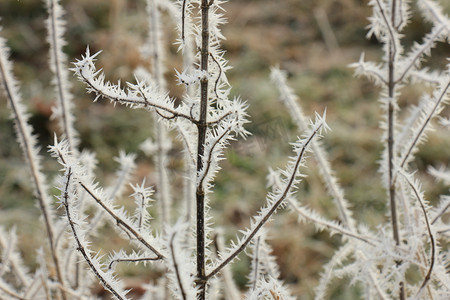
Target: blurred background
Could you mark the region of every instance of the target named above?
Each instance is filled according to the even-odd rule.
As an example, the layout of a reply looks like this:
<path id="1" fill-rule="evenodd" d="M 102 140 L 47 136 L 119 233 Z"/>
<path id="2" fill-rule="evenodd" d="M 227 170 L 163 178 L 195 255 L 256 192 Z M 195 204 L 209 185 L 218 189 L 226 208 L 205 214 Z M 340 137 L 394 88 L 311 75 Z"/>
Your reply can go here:
<path id="1" fill-rule="evenodd" d="M 291 150 L 289 143 L 300 135 L 285 108 L 281 105 L 276 88 L 269 80 L 270 67 L 277 65 L 288 72 L 288 81 L 300 100 L 300 105 L 310 116 L 327 108 L 327 120 L 332 130 L 323 139 L 333 167 L 358 220 L 373 228 L 387 220 L 386 192 L 382 187 L 378 170 L 378 162 L 383 146 L 380 140 L 379 122 L 381 113 L 378 103 L 379 89 L 365 79 L 355 78 L 349 64 L 358 60 L 363 51 L 367 60 L 379 61 L 381 56 L 380 46 L 375 39 L 365 39 L 370 11 L 366 1 L 348 0 L 282 0 L 233 0 L 224 5 L 228 22 L 222 29 L 226 38 L 223 47 L 233 69 L 228 73 L 233 95 L 248 101 L 252 123 L 247 128 L 254 134 L 246 141 L 238 140 L 227 150 L 222 172 L 218 175 L 211 201 L 213 223 L 224 228 L 228 239 L 233 238 L 235 231 L 248 225 L 248 220 L 264 202 L 266 193 L 266 176 L 268 168 L 284 167 Z M 139 48 L 144 43 L 148 29 L 144 0 L 78 0 L 61 2 L 67 11 L 66 52 L 71 63 L 82 55 L 88 44 L 92 52 L 104 50 L 97 61 L 111 81 L 133 81 L 133 69 L 141 65 L 150 66 L 141 56 Z M 47 16 L 42 0 L 2 0 L 0 4 L 1 36 L 8 40 L 16 77 L 20 80 L 22 94 L 31 114 L 31 121 L 40 142 L 46 173 L 53 179 L 59 168 L 48 156 L 45 149 L 52 141 L 56 125 L 49 117 L 55 99 L 48 62 L 48 47 L 44 20 Z M 76 107 L 76 126 L 81 138 L 81 147 L 95 151 L 99 160 L 98 179 L 103 185 L 112 181 L 117 164 L 112 160 L 121 150 L 138 153 L 135 183 L 147 176 L 151 184 L 155 183 L 152 161 L 139 150 L 139 146 L 152 132 L 152 118 L 144 112 L 111 105 L 103 100 L 92 104 L 93 97 L 85 93 L 84 86 L 72 79 Z M 42 233 L 27 170 L 17 143 L 4 95 L 0 99 L 0 223 L 7 227 L 16 226 L 19 232 L 21 249 L 29 266 L 35 266 L 35 251 L 39 246 Z M 282 278 L 299 299 L 311 299 L 322 267 L 340 244 L 340 236 L 331 237 L 325 232 L 317 232 L 312 225 L 298 223 L 295 215 L 283 209 L 270 224 L 270 242 L 280 267 Z M 436 182 L 425 172 L 429 165 L 449 164 L 450 135 L 437 125 L 425 147 L 421 147 L 414 164 L 420 173 L 427 199 L 435 204 L 439 195 L 448 192 L 444 186 Z M 300 201 L 331 219 L 337 220 L 338 213 L 319 178 L 314 162 L 310 160 L 306 178 L 297 194 Z M 181 69 L 182 62 L 173 41 L 176 37 L 173 24 L 165 17 L 166 76 L 170 95 L 179 99 L 184 88 L 176 85 L 174 68 Z M 405 43 L 408 47 L 429 31 L 430 26 L 416 13 L 406 31 Z M 121 270 L 129 279 L 130 285 L 149 280 L 157 275 L 141 267 L 124 266 Z M 181 143 L 175 142 L 171 155 L 170 168 L 173 182 L 179 183 L 182 170 Z M 349 287 L 349 281 L 344 279 L 333 288 L 331 299 L 352 299 L 359 295 L 358 287 Z M 434 68 L 442 69 L 450 52 L 450 44 L 439 44 L 432 52 L 432 60 L 426 64 Z M 250 261 L 242 254 L 241 259 L 233 264 L 232 268 L 239 287 L 245 288 Z M 108 227 L 93 243 L 99 249 L 117 248 L 125 243 L 119 238 L 109 235 Z M 424 88 L 416 85 L 405 88 L 400 100 L 400 107 L 417 102 Z M 448 13 L 450 9 L 449 1 L 440 0 Z M 175 199 L 181 198 L 181 191 L 173 190 Z M 124 206 L 133 201 L 127 198 L 123 200 Z"/>

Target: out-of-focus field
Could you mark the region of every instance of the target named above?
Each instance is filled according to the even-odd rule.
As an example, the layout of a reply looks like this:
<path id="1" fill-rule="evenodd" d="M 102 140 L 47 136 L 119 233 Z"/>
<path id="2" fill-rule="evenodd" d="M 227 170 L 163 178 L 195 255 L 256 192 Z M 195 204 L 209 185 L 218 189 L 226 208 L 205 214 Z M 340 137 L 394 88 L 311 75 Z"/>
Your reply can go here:
<path id="1" fill-rule="evenodd" d="M 365 39 L 370 11 L 365 1 L 348 0 L 332 1 L 267 0 L 255 1 L 234 0 L 224 5 L 229 22 L 222 28 L 226 38 L 223 47 L 233 69 L 228 73 L 233 95 L 248 100 L 252 123 L 247 127 L 253 134 L 247 141 L 235 141 L 226 153 L 222 172 L 218 175 L 211 201 L 213 222 L 225 228 L 228 238 L 232 238 L 235 231 L 246 226 L 250 217 L 265 200 L 267 167 L 284 167 L 290 152 L 289 143 L 300 135 L 285 109 L 278 100 L 276 89 L 269 79 L 270 66 L 278 65 L 288 71 L 290 84 L 299 97 L 302 108 L 312 116 L 315 111 L 322 112 L 327 107 L 327 119 L 332 130 L 322 139 L 335 170 L 358 220 L 373 228 L 387 220 L 386 193 L 381 184 L 377 163 L 383 146 L 380 140 L 378 90 L 368 80 L 355 78 L 348 64 L 358 60 L 362 51 L 366 53 L 366 58 L 379 61 L 381 53 L 378 41 Z M 88 44 L 93 52 L 103 50 L 98 63 L 112 81 L 133 79 L 132 72 L 139 65 L 149 66 L 141 57 L 139 50 L 146 36 L 145 1 L 107 0 L 62 1 L 67 11 L 67 44 L 65 50 L 71 62 L 80 57 Z M 46 147 L 52 140 L 56 124 L 49 119 L 54 99 L 47 59 L 48 53 L 44 20 L 47 16 L 42 1 L 28 0 L 0 1 L 1 35 L 9 40 L 17 78 L 22 82 L 21 89 L 32 116 L 31 120 L 40 140 L 43 155 L 47 157 Z M 113 106 L 103 101 L 93 104 L 92 97 L 84 93 L 84 87 L 73 80 L 77 119 L 76 127 L 80 132 L 82 147 L 96 151 L 99 161 L 98 178 L 103 184 L 112 181 L 116 164 L 113 159 L 121 149 L 138 154 L 135 178 L 139 182 L 146 175 L 151 183 L 155 182 L 152 163 L 139 149 L 139 144 L 152 133 L 152 119 L 147 113 Z M 27 170 L 15 138 L 4 95 L 0 99 L 0 223 L 8 227 L 15 225 L 21 237 L 20 244 L 29 265 L 34 266 L 34 254 L 43 238 Z M 271 244 L 281 269 L 282 277 L 300 299 L 311 299 L 322 267 L 340 243 L 340 238 L 316 231 L 312 225 L 298 223 L 296 217 L 288 211 L 281 211 L 270 224 Z M 450 157 L 450 137 L 447 132 L 437 127 L 420 151 L 414 164 L 419 170 L 427 198 L 433 203 L 447 190 L 425 173 L 427 166 L 441 162 L 448 165 Z M 329 218 L 337 220 L 337 213 L 319 178 L 314 162 L 310 160 L 306 178 L 297 194 L 300 200 Z M 183 88 L 175 84 L 174 68 L 181 69 L 181 61 L 171 40 L 176 37 L 170 20 L 164 20 L 169 29 L 165 31 L 167 70 L 166 74 L 171 96 L 180 97 Z M 416 15 L 407 30 L 408 44 L 420 39 L 431 27 Z M 338 44 L 327 47 L 318 25 L 316 16 L 321 13 L 326 16 Z M 242 255 L 240 260 L 232 265 L 237 283 L 244 289 L 250 261 Z M 347 279 L 336 284 L 332 299 L 352 299 L 359 292 L 350 286 Z M 179 185 L 182 166 L 179 143 L 175 143 L 170 166 L 174 181 Z M 443 68 L 450 51 L 450 46 L 441 44 L 432 53 L 431 67 Z M 407 87 L 401 97 L 400 106 L 418 101 L 422 87 Z M 109 236 L 106 227 L 103 236 L 96 239 L 94 246 L 103 249 L 123 243 L 119 238 Z M 126 267 L 122 270 L 131 278 L 147 280 L 153 276 L 141 268 Z M 47 174 L 53 178 L 59 167 L 48 158 L 44 163 Z M 181 191 L 174 189 L 172 194 L 177 200 L 181 198 Z M 444 5 L 449 13 L 450 2 L 441 1 Z"/>

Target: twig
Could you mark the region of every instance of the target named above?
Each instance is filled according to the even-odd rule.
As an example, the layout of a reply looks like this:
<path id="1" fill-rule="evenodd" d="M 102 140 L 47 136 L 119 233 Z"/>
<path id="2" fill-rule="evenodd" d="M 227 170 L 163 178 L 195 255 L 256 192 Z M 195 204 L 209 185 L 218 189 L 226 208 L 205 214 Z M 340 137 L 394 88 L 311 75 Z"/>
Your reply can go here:
<path id="1" fill-rule="evenodd" d="M 186 293 L 183 286 L 181 279 L 180 273 L 179 272 L 178 265 L 176 260 L 175 251 L 173 244 L 177 231 L 174 231 L 171 237 L 169 245 L 173 262 L 174 267 L 177 281 L 180 289 L 181 294 L 183 299 L 186 300 Z"/>
<path id="2" fill-rule="evenodd" d="M 416 297 L 418 297 L 422 291 L 424 289 L 431 278 L 431 276 L 433 269 L 435 261 L 435 252 L 436 250 L 434 237 L 431 228 L 428 216 L 421 196 L 417 189 L 415 185 L 407 175 L 402 172 L 400 174 L 404 177 L 411 188 L 419 203 L 421 207 L 424 217 L 427 228 L 428 234 L 430 238 L 431 252 L 430 262 L 429 269 L 423 281 L 419 290 L 416 294 Z"/>
<path id="3" fill-rule="evenodd" d="M 83 256 L 92 271 L 96 276 L 102 283 L 102 285 L 116 297 L 120 300 L 124 300 L 127 298 L 122 297 L 122 295 L 111 286 L 107 281 L 100 273 L 95 266 L 90 256 L 86 251 L 85 247 L 81 243 L 74 221 L 72 219 L 71 213 L 68 202 L 69 198 L 69 186 L 72 175 L 71 167 L 69 167 L 66 172 L 66 182 L 62 197 L 62 203 L 65 208 L 67 218 L 71 228 L 75 241 L 77 245 L 77 249 Z"/>
<path id="4" fill-rule="evenodd" d="M 197 296 L 199 300 L 204 300 L 206 297 L 205 244 L 205 193 L 202 185 L 198 185 L 196 190 L 197 226 L 196 230 L 197 236 L 197 241 L 196 245 L 197 251 L 197 278 L 198 292 Z M 196 124 L 198 132 L 197 145 L 197 174 L 199 174 L 203 168 L 203 160 L 205 145 L 207 127 L 208 97 L 208 77 L 204 75 L 200 82 L 200 114 L 199 122 Z M 208 71 L 209 43 L 209 9 L 210 7 L 207 0 L 202 0 L 201 5 L 201 48 L 200 55 L 201 59 L 200 66 L 202 72 L 207 73 Z"/>
<path id="5" fill-rule="evenodd" d="M 164 259 L 164 256 L 157 250 L 146 241 L 134 228 L 125 221 L 123 220 L 113 212 L 110 208 L 106 206 L 103 202 L 95 193 L 95 192 L 90 190 L 83 182 L 79 182 L 80 185 L 91 197 L 93 199 L 113 218 L 114 218 L 117 224 L 124 227 L 127 231 L 131 234 L 146 247 L 150 250 L 156 255 L 157 255 L 158 259 Z"/>
<path id="6" fill-rule="evenodd" d="M 135 262 L 152 261 L 156 261 L 161 259 L 158 257 L 146 257 L 144 258 L 121 258 L 115 259 L 110 262 L 108 266 L 108 269 L 112 269 L 112 267 L 114 263 L 125 262 Z"/>
<path id="7" fill-rule="evenodd" d="M 259 231 L 263 226 L 270 218 L 282 203 L 287 197 L 295 181 L 297 171 L 304 157 L 307 147 L 322 127 L 324 123 L 322 122 L 314 131 L 303 144 L 302 148 L 297 156 L 294 164 L 292 169 L 292 173 L 283 191 L 276 201 L 272 204 L 270 209 L 268 211 L 259 221 L 255 227 L 245 239 L 240 244 L 240 246 L 231 253 L 217 266 L 206 275 L 206 280 L 207 280 L 214 276 L 225 266 L 229 263 L 239 254 L 243 251 Z"/>

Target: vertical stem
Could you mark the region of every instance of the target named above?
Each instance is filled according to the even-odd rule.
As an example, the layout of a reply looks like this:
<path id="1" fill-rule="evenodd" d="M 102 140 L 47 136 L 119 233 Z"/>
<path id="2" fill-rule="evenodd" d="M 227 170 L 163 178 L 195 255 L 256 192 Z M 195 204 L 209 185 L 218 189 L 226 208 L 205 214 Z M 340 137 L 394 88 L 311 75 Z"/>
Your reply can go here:
<path id="1" fill-rule="evenodd" d="M 20 109 L 21 103 L 14 88 L 15 84 L 10 78 L 11 78 L 8 73 L 11 73 L 2 57 L 0 55 L 0 78 L 11 108 L 15 121 L 18 138 L 21 142 L 22 150 L 28 162 L 35 188 L 35 192 L 39 207 L 42 214 L 49 244 L 50 252 L 55 268 L 57 280 L 63 287 L 64 283 L 57 252 L 55 245 L 54 233 L 53 228 L 54 228 L 53 219 L 51 212 L 51 207 L 49 207 L 50 200 L 46 199 L 48 196 L 45 185 L 44 178 L 41 172 L 39 162 L 37 151 L 35 148 L 35 144 L 32 140 L 32 136 L 27 127 L 28 118 L 23 115 L 23 109 Z M 67 299 L 64 290 L 60 290 L 63 300 Z M 57 294 L 57 299 L 61 298 L 58 292 Z M 4 46 L 2 42 L 0 46 Z"/>
<path id="2" fill-rule="evenodd" d="M 158 145 L 156 157 L 156 165 L 158 176 L 158 184 L 157 199 L 160 206 L 162 218 L 161 219 L 161 225 L 168 224 L 170 223 L 170 211 L 171 201 L 168 188 L 167 165 L 167 152 L 168 150 L 165 142 L 167 138 L 167 131 L 165 125 L 160 122 L 155 117 L 154 125 L 156 136 L 156 144 Z M 163 74 L 162 55 L 159 44 L 160 42 L 160 19 L 159 8 L 156 1 L 150 0 L 148 6 L 148 11 L 150 19 L 150 41 L 152 49 L 151 58 L 152 56 L 152 72 L 155 81 L 160 91 L 164 91 L 165 85 Z"/>
<path id="3" fill-rule="evenodd" d="M 394 109 L 395 86 L 394 69 L 394 61 L 396 56 L 395 49 L 394 40 L 392 40 L 389 49 L 388 76 L 388 94 L 389 98 L 388 111 L 388 149 L 389 171 L 389 195 L 391 214 L 391 219 L 393 231 L 393 237 L 397 246 L 400 245 L 400 238 L 398 224 L 395 188 L 395 180 L 393 175 L 394 169 L 394 116 L 395 118 Z M 393 30 L 396 30 L 395 21 L 396 23 L 396 0 L 392 0 L 391 13 L 391 21 Z M 399 300 L 405 300 L 404 283 L 400 281 L 400 285 Z M 396 265 L 400 265 L 398 261 Z"/>
<path id="4" fill-rule="evenodd" d="M 205 193 L 202 185 L 198 184 L 196 191 L 197 223 L 197 283 L 199 286 L 198 299 L 204 300 L 206 296 L 205 255 L 204 205 Z M 200 108 L 200 118 L 197 126 L 198 130 L 197 159 L 197 174 L 203 169 L 203 159 L 206 136 L 207 125 L 208 95 L 208 77 L 201 78 L 200 87 L 201 91 Z M 207 0 L 202 0 L 201 7 L 202 30 L 201 35 L 202 39 L 201 52 L 201 70 L 207 73 L 208 69 L 209 45 L 209 30 L 208 26 L 209 8 L 209 4 Z"/>
<path id="5" fill-rule="evenodd" d="M 393 60 L 392 53 L 392 48 L 391 46 L 389 56 L 389 72 L 388 93 L 390 100 L 388 106 L 388 149 L 389 171 L 389 192 L 391 215 L 391 219 L 393 230 L 393 236 L 397 246 L 400 244 L 400 239 L 398 230 L 398 226 L 395 193 L 395 182 L 393 177 L 394 165 L 393 161 L 394 157 L 394 106 L 393 102 L 394 92 L 395 85 L 393 76 L 394 70 Z"/>

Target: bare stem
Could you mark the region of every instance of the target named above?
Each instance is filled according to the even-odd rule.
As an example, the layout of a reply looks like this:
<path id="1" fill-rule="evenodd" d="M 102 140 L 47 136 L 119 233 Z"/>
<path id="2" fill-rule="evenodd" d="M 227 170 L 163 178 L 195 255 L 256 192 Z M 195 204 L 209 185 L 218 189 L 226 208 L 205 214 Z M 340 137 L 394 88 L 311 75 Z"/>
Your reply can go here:
<path id="1" fill-rule="evenodd" d="M 428 271 L 424 279 L 418 292 L 417 291 L 417 296 L 419 296 L 422 291 L 427 285 L 427 284 L 431 278 L 431 275 L 434 267 L 435 259 L 435 254 L 436 250 L 435 241 L 433 234 L 431 230 L 430 222 L 423 202 L 419 192 L 413 182 L 406 175 L 402 174 L 405 178 L 410 186 L 420 205 L 423 213 L 429 237 L 430 237 L 431 251 L 430 263 Z"/>
<path id="2" fill-rule="evenodd" d="M 390 32 L 390 36 L 388 62 L 388 94 L 389 98 L 388 109 L 388 158 L 389 178 L 388 176 L 389 184 L 389 195 L 391 215 L 391 219 L 393 231 L 393 237 L 397 246 L 400 245 L 400 238 L 398 224 L 396 201 L 394 173 L 394 119 L 395 117 L 394 106 L 395 88 L 396 84 L 394 76 L 394 65 L 396 57 L 396 50 L 397 52 L 393 31 L 397 27 L 395 26 L 396 18 L 396 0 L 392 0 L 391 13 L 391 25 L 386 20 L 386 24 Z M 400 282 L 399 300 L 405 300 L 404 282 Z M 396 262 L 398 266 L 401 262 Z"/>
<path id="3" fill-rule="evenodd" d="M 175 230 L 172 235 L 170 241 L 170 249 L 173 262 L 176 276 L 180 291 L 182 295 L 182 299 L 185 300 L 187 299 L 185 290 L 184 289 L 182 282 L 180 273 L 178 267 L 177 260 L 176 262 L 175 249 L 173 244 L 177 232 Z"/>
<path id="4" fill-rule="evenodd" d="M 258 279 L 258 275 L 259 269 L 258 271 L 259 263 L 259 249 L 261 237 L 259 236 L 256 241 L 255 244 L 255 246 L 253 254 L 254 259 L 253 261 L 254 269 L 252 281 L 253 281 L 252 285 L 252 289 L 255 289 Z"/>
<path id="5" fill-rule="evenodd" d="M 133 262 L 137 263 L 138 262 L 151 261 L 155 261 L 161 259 L 157 257 L 144 257 L 142 258 L 121 258 L 115 259 L 110 262 L 108 266 L 108 269 L 112 269 L 112 268 L 115 263 L 124 262 Z"/>
<path id="6" fill-rule="evenodd" d="M 197 271 L 198 299 L 203 300 L 206 298 L 205 255 L 205 231 L 204 227 L 205 218 L 204 214 L 205 198 L 205 193 L 202 185 L 198 184 L 196 191 L 197 223 Z M 206 136 L 207 126 L 208 96 L 208 79 L 206 76 L 201 79 L 200 86 L 200 93 L 201 97 L 200 102 L 200 118 L 197 126 L 198 132 L 197 155 L 197 174 L 199 174 L 203 168 L 203 160 Z M 209 42 L 209 31 L 208 22 L 210 5 L 207 0 L 202 0 L 201 7 L 202 28 L 201 35 L 202 39 L 201 54 L 201 70 L 206 73 L 208 72 Z"/>

